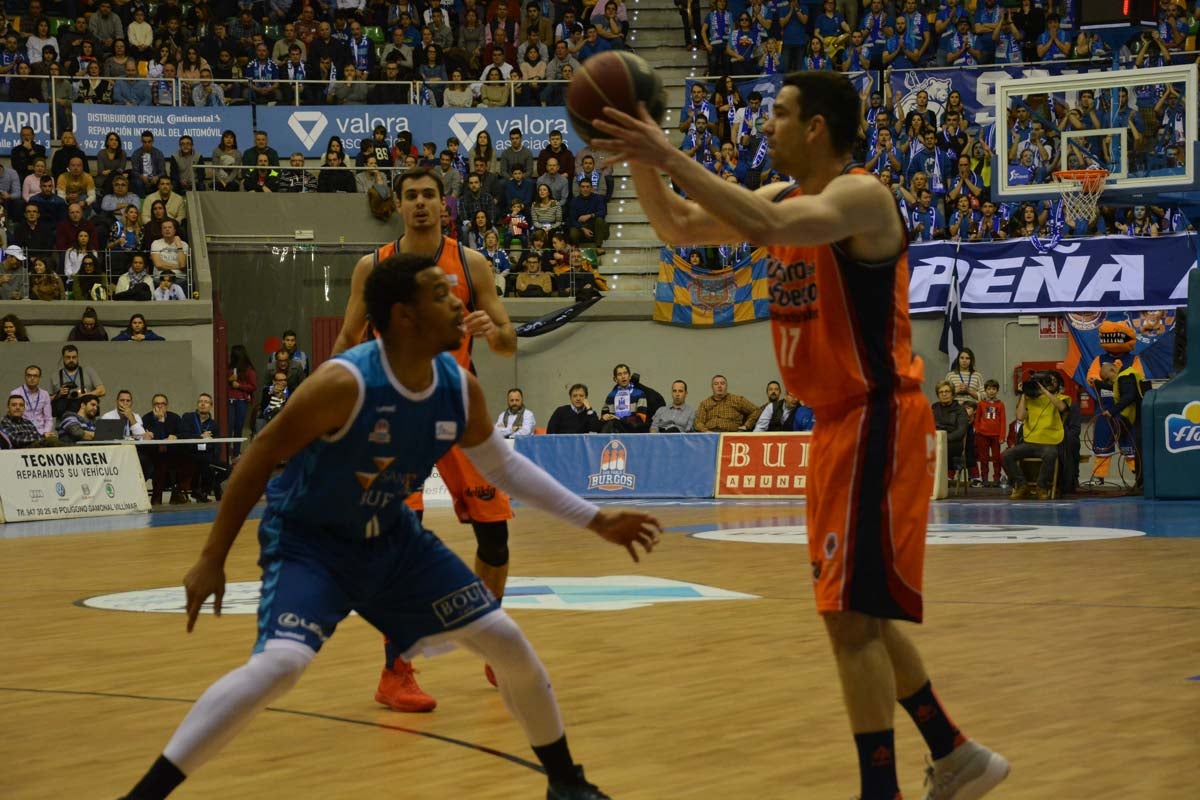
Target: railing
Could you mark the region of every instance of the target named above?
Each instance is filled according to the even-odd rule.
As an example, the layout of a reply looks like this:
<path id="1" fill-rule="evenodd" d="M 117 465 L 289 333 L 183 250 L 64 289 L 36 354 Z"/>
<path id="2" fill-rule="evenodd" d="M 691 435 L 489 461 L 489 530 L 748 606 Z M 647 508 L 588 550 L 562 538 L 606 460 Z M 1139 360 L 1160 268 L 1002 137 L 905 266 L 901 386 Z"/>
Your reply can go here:
<path id="1" fill-rule="evenodd" d="M 46 299 L 80 300 L 91 303 L 112 299 L 119 279 L 129 271 L 133 256 L 138 255 L 144 258 L 146 276 L 151 278 L 151 291 L 159 287 L 161 273 L 172 272 L 171 284 L 180 286 L 185 299 L 198 299 L 195 265 L 189 260 L 185 268 L 155 267 L 150 252 L 150 243 L 146 242 L 143 249 L 136 250 L 110 249 L 94 249 L 80 253 L 65 250 L 24 248 L 26 277 L 29 290 L 25 299 L 35 299 L 34 282 L 39 276 L 35 271 L 35 264 L 42 261 L 46 266 L 46 274 L 61 279 L 63 286 L 63 297 Z M 85 256 L 91 256 L 97 268 L 94 273 L 82 272 L 79 267 Z M 91 283 L 97 284 L 102 291 L 80 288 Z M 65 274 L 69 264 L 73 274 Z"/>

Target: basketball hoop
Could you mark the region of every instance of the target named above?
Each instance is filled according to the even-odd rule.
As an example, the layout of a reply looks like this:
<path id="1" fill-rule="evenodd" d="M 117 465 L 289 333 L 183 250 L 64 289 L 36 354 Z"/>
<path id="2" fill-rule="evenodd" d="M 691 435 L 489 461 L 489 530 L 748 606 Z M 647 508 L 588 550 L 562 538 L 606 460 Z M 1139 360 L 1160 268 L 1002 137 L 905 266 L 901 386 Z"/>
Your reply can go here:
<path id="1" fill-rule="evenodd" d="M 1102 169 L 1083 169 L 1079 170 L 1060 170 L 1053 173 L 1059 187 L 1065 214 L 1076 220 L 1090 221 L 1097 212 L 1099 198 L 1105 185 L 1109 172 Z"/>

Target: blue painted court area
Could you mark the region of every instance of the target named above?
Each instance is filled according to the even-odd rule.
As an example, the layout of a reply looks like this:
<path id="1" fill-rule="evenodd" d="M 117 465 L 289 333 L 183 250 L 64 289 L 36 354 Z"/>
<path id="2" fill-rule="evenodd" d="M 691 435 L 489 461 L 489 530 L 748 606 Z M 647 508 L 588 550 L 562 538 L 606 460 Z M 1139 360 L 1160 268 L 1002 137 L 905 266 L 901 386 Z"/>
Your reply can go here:
<path id="1" fill-rule="evenodd" d="M 934 502 L 931 507 L 930 522 L 937 525 L 975 525 L 1040 526 L 1119 529 L 1139 531 L 1150 537 L 1200 538 L 1200 502 L 1148 501 L 1139 497 L 1089 498 L 1041 502 L 1013 502 L 997 497 L 981 497 Z M 668 530 L 690 533 L 696 531 L 804 524 L 804 501 L 685 499 L 640 500 L 632 502 L 615 499 L 603 504 L 618 506 L 635 506 L 646 509 L 663 508 L 722 509 L 722 521 L 673 527 Z M 202 508 L 105 517 L 13 523 L 0 526 L 0 538 L 17 538 L 212 523 L 216 513 L 215 505 Z M 783 512 L 764 518 L 757 509 L 782 507 Z M 746 507 L 746 517 L 738 520 L 729 510 Z M 261 518 L 263 507 L 260 503 L 250 514 L 251 519 Z"/>

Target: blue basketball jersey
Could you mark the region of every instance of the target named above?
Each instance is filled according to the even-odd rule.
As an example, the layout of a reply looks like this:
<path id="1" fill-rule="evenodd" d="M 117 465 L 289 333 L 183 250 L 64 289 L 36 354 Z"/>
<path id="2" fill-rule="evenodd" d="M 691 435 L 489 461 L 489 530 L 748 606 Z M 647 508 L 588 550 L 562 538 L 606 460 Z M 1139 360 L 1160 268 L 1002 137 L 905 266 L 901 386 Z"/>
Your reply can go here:
<path id="1" fill-rule="evenodd" d="M 340 431 L 312 442 L 289 462 L 283 474 L 272 480 L 267 487 L 268 517 L 277 516 L 287 523 L 286 527 L 331 534 L 344 539 L 372 538 L 398 529 L 415 531 L 419 526 L 415 515 L 402 501 L 421 486 L 439 458 L 461 438 L 466 424 L 467 386 L 463 371 L 450 353 L 441 353 L 434 360 L 434 383 L 423 392 L 413 393 L 402 387 L 392 374 L 378 338 L 348 350 L 334 358 L 357 377 L 360 385 L 359 404 L 352 419 Z"/>

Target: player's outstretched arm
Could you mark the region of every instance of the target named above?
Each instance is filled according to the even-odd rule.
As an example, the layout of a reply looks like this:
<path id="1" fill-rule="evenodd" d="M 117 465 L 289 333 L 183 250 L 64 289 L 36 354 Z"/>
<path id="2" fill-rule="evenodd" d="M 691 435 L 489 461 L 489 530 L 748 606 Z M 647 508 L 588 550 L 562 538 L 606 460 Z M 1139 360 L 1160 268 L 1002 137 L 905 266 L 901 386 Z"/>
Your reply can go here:
<path id="1" fill-rule="evenodd" d="M 204 600 L 215 594 L 214 611 L 219 617 L 224 589 L 224 562 L 247 516 L 261 496 L 272 471 L 277 464 L 288 459 L 321 436 L 339 430 L 351 419 L 360 391 L 356 375 L 334 362 L 324 364 L 292 394 L 277 416 L 258 435 L 234 468 L 207 541 L 199 558 L 184 579 L 187 596 L 187 630 L 191 632 Z"/>
<path id="2" fill-rule="evenodd" d="M 485 337 L 491 351 L 507 356 L 515 354 L 517 346 L 515 329 L 499 296 L 494 289 L 493 268 L 487 258 L 477 251 L 466 248 L 467 264 L 474 292 L 475 310 L 463 317 L 468 335 Z"/>
<path id="3" fill-rule="evenodd" d="M 724 180 L 672 147 L 643 107 L 638 119 L 608 107 L 609 120 L 597 119 L 593 125 L 612 138 L 594 141 L 595 146 L 639 165 L 632 171 L 640 193 L 645 185 L 651 196 L 641 202 L 657 231 L 667 242 L 689 244 L 748 242 L 762 246 L 819 244 L 890 231 L 894 226 L 891 195 L 871 176 L 845 175 L 834 180 L 818 195 L 793 198 L 778 204 L 772 201 L 782 187 L 771 185 L 752 191 Z M 684 200 L 667 191 L 658 176 L 659 169 L 666 171 L 691 200 Z"/>
<path id="4" fill-rule="evenodd" d="M 332 355 L 336 355 L 357 345 L 362 341 L 368 326 L 364 289 L 366 281 L 375 264 L 374 253 L 361 258 L 356 264 L 352 274 L 350 293 L 344 315 L 343 324 L 333 348 Z"/>
<path id="5" fill-rule="evenodd" d="M 640 559 L 635 545 L 640 545 L 648 554 L 658 541 L 662 526 L 653 516 L 639 512 L 609 512 L 600 510 L 596 505 L 573 494 L 533 462 L 506 445 L 502 437 L 492 426 L 481 387 L 474 377 L 462 371 L 469 388 L 469 405 L 466 429 L 459 443 L 464 453 L 490 482 L 522 502 L 552 514 L 570 524 L 590 529 L 604 539 L 625 548 L 636 562 Z"/>

